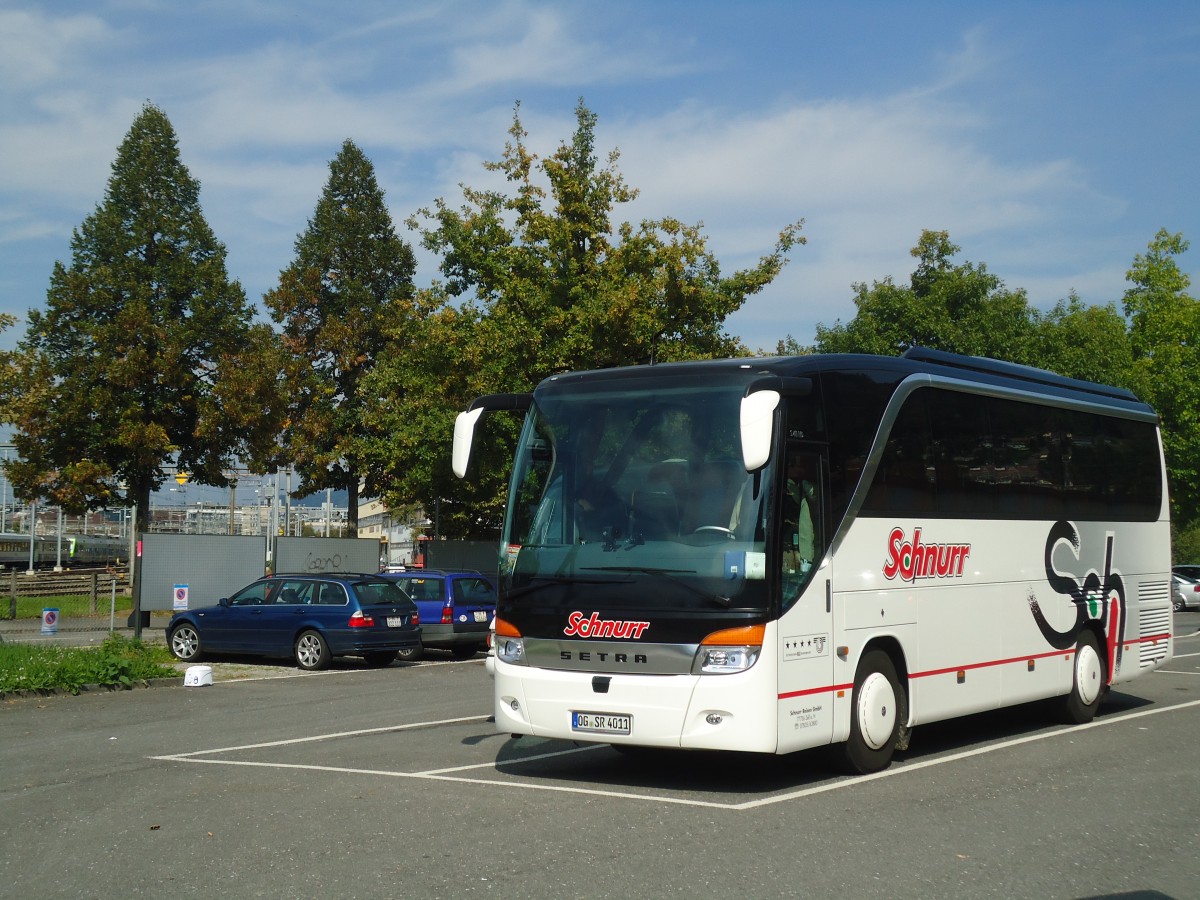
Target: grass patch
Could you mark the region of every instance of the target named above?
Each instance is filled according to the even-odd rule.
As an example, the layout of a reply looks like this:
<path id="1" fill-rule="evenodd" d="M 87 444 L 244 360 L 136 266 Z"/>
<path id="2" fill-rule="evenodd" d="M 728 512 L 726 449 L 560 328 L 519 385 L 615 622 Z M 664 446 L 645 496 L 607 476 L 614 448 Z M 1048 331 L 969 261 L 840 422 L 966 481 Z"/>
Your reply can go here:
<path id="1" fill-rule="evenodd" d="M 0 643 L 0 693 L 27 690 L 34 691 L 60 689 L 77 694 L 83 686 L 92 684 L 113 687 L 131 687 L 135 682 L 154 678 L 179 676 L 179 672 L 170 664 L 173 658 L 165 647 L 147 644 L 113 633 L 98 647 L 89 648 Z"/>
<path id="2" fill-rule="evenodd" d="M 76 594 L 39 597 L 18 597 L 16 607 L 16 619 L 41 619 L 43 609 L 51 608 L 60 610 L 60 618 L 94 618 L 98 616 L 109 617 L 112 598 L 110 594 L 102 592 L 97 595 L 94 612 L 91 608 L 90 596 Z M 132 608 L 132 599 L 119 593 L 116 599 L 116 615 L 128 615 Z M 0 617 L 8 618 L 11 600 L 4 596 L 0 601 Z"/>

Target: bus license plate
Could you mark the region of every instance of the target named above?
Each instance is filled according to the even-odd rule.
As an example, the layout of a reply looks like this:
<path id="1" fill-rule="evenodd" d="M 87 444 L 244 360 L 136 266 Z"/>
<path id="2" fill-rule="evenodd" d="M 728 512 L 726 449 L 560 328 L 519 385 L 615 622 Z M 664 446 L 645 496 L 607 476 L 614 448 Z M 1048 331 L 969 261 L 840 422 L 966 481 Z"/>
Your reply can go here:
<path id="1" fill-rule="evenodd" d="M 572 731 L 601 734 L 626 735 L 631 735 L 632 717 L 628 715 L 597 712 L 588 712 L 572 711 Z"/>

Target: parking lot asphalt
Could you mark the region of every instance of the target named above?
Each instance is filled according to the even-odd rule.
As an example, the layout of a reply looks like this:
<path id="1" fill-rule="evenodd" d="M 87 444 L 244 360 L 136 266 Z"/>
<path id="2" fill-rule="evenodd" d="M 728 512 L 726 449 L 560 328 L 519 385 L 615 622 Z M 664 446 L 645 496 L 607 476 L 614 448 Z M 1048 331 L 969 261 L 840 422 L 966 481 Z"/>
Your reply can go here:
<path id="1" fill-rule="evenodd" d="M 0 703 L 0 885 L 13 897 L 463 897 L 697 896 L 1012 897 L 1195 896 L 1199 881 L 1196 740 L 1200 727 L 1200 612 L 1176 616 L 1176 658 L 1163 670 L 1114 691 L 1094 724 L 1073 728 L 1060 725 L 1046 703 L 917 728 L 911 749 L 880 775 L 853 779 L 833 772 L 820 751 L 781 757 L 688 753 L 624 756 L 609 747 L 497 735 L 490 720 L 490 685 L 481 662 L 438 661 L 370 670 L 348 662 L 322 674 L 270 665 L 208 686 L 24 699 Z"/>

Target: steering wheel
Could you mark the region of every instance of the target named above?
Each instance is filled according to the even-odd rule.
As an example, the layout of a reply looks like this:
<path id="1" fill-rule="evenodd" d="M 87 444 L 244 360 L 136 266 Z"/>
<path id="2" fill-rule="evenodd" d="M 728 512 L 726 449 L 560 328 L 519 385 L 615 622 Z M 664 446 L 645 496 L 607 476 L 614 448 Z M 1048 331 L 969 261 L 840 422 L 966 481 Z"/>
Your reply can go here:
<path id="1" fill-rule="evenodd" d="M 692 533 L 697 535 L 702 534 L 718 534 L 726 536 L 730 540 L 735 539 L 735 533 L 730 529 L 722 526 L 710 525 L 697 527 Z"/>

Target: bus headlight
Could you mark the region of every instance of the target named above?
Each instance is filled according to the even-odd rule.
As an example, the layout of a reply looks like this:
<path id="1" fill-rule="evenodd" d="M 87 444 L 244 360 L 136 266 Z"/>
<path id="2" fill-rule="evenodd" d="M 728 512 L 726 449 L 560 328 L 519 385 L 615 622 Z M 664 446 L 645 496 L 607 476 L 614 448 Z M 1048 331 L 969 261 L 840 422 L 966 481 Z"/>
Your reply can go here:
<path id="1" fill-rule="evenodd" d="M 710 634 L 700 643 L 693 667 L 693 674 L 729 674 L 745 671 L 752 667 L 760 656 L 765 630 L 764 624 L 739 628 L 727 629 Z"/>
<path id="2" fill-rule="evenodd" d="M 510 664 L 521 664 L 525 663 L 523 640 L 519 638 L 497 638 L 496 654 L 498 659 Z"/>
<path id="3" fill-rule="evenodd" d="M 518 629 L 510 623 L 497 617 L 495 621 L 495 650 L 497 659 L 509 664 L 526 664 L 523 639 Z"/>
<path id="4" fill-rule="evenodd" d="M 698 653 L 694 673 L 699 674 L 726 674 L 745 671 L 755 664 L 761 651 L 761 647 L 741 646 L 737 647 L 702 647 Z"/>

